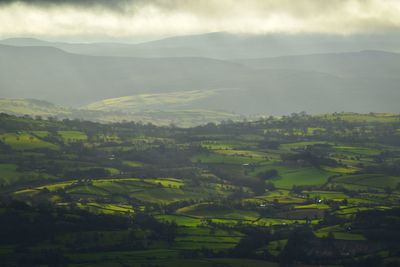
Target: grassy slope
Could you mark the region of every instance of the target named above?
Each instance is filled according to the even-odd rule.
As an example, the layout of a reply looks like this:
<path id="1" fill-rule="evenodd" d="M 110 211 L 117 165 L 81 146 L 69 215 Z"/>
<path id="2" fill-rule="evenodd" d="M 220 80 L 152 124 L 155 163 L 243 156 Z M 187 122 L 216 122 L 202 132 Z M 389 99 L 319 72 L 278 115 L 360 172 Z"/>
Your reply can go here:
<path id="1" fill-rule="evenodd" d="M 390 187 L 393 188 L 397 186 L 400 181 L 400 177 L 388 176 L 377 174 L 358 174 L 356 175 L 352 175 L 342 176 L 338 178 L 334 179 L 334 183 L 340 183 L 352 185 L 356 185 L 369 187 L 382 188 Z"/>
<path id="2" fill-rule="evenodd" d="M 162 93 L 140 94 L 136 95 L 105 99 L 100 101 L 94 102 L 84 107 L 86 109 L 90 110 L 134 112 L 146 110 L 165 108 L 173 108 L 180 107 L 187 104 L 195 101 L 213 96 L 217 92 L 214 90 L 192 90 L 194 91 L 172 92 L 166 93 Z"/>
<path id="3" fill-rule="evenodd" d="M 39 148 L 57 149 L 59 147 L 58 146 L 48 142 L 42 140 L 31 134 L 27 132 L 21 132 L 19 133 L 9 133 L 1 134 L 0 136 L 0 140 L 9 145 L 14 149 L 17 150 L 27 150 Z"/>
<path id="4" fill-rule="evenodd" d="M 20 173 L 18 173 L 16 169 L 17 169 L 17 165 L 13 164 L 0 164 L 0 182 L 4 184 L 9 184 L 14 181 L 18 180 L 18 176 L 22 174 Z"/>
<path id="5" fill-rule="evenodd" d="M 108 99 L 94 103 L 80 109 L 69 109 L 54 105 L 51 103 L 44 101 L 28 99 L 0 99 L 0 112 L 21 116 L 21 115 L 40 116 L 47 117 L 52 116 L 84 119 L 107 123 L 125 121 L 140 121 L 144 123 L 151 123 L 155 125 L 168 125 L 173 124 L 184 127 L 189 127 L 208 123 L 209 122 L 219 122 L 223 120 L 240 120 L 240 115 L 222 111 L 202 109 L 193 109 L 185 105 L 192 101 L 205 98 L 212 95 L 214 91 L 190 91 L 188 92 L 182 92 L 162 94 L 150 94 Z"/>
<path id="6" fill-rule="evenodd" d="M 29 99 L 6 99 L 2 98 L 4 99 L 0 99 L 0 112 L 18 115 L 23 115 L 27 114 L 31 116 L 39 115 L 42 116 L 52 116 L 60 114 L 67 115 L 71 112 L 68 109 L 60 107 L 48 102 L 44 101 Z"/>

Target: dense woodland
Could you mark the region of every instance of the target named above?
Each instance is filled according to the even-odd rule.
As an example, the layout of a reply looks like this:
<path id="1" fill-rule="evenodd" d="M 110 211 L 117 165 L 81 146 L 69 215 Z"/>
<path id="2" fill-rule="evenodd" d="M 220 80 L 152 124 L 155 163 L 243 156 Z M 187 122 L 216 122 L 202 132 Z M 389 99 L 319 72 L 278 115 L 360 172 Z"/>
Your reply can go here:
<path id="1" fill-rule="evenodd" d="M 106 124 L 77 120 L 35 117 L 18 117 L 5 114 L 0 114 L 0 266 L 277 266 L 400 266 L 400 116 L 395 114 L 365 114 L 339 113 L 316 116 L 300 113 L 281 117 L 268 117 L 250 121 L 213 123 L 191 128 L 184 128 L 129 122 Z"/>

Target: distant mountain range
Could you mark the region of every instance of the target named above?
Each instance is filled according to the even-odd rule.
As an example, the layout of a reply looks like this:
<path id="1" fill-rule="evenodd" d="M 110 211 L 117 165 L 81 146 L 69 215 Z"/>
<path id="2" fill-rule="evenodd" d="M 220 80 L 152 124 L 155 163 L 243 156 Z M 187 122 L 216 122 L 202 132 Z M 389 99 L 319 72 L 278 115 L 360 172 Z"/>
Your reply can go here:
<path id="1" fill-rule="evenodd" d="M 31 38 L 13 38 L 0 41 L 0 44 L 15 46 L 47 46 L 56 47 L 68 52 L 80 54 L 104 56 L 139 57 L 204 57 L 222 59 L 256 58 L 321 53 L 339 53 L 352 51 L 369 50 L 380 50 L 396 52 L 400 52 L 400 34 L 374 34 L 338 35 L 316 34 L 272 34 L 260 35 L 240 34 L 242 35 L 220 32 L 196 35 L 182 36 L 171 37 L 159 40 L 136 44 L 116 43 L 76 43 L 48 42 Z"/>
<path id="2" fill-rule="evenodd" d="M 241 36 L 219 33 L 205 35 L 176 37 L 140 44 L 77 44 L 51 43 L 33 39 L 9 39 L 1 41 L 0 50 L 0 97 L 38 99 L 49 101 L 61 106 L 94 111 L 131 113 L 160 111 L 205 110 L 230 114 L 266 114 L 279 115 L 294 112 L 324 113 L 345 111 L 362 112 L 400 112 L 398 103 L 400 99 L 400 53 L 373 50 L 363 50 L 359 52 L 345 52 L 313 53 L 320 50 L 342 50 L 348 47 L 374 48 L 379 47 L 395 47 L 398 38 L 373 39 L 366 36 L 338 37 L 326 36 L 322 39 L 315 36 L 294 37 L 289 35 L 255 36 Z M 287 48 L 292 45 L 282 46 L 285 40 L 287 44 L 304 43 L 289 53 Z M 315 51 L 311 54 L 291 55 L 306 51 Z M 286 54 L 286 56 L 266 57 L 272 55 Z M 210 58 L 215 52 L 220 58 Z M 316 46 L 325 44 L 318 50 Z"/>

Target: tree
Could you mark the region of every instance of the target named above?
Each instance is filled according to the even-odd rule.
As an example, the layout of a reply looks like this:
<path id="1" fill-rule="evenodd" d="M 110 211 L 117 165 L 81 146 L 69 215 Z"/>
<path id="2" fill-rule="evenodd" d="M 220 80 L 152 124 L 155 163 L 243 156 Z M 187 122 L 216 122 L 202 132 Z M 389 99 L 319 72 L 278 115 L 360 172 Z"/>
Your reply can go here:
<path id="1" fill-rule="evenodd" d="M 386 194 L 391 195 L 393 193 L 393 189 L 389 186 L 386 186 L 388 187 L 384 187 L 386 188 L 384 189 Z"/>

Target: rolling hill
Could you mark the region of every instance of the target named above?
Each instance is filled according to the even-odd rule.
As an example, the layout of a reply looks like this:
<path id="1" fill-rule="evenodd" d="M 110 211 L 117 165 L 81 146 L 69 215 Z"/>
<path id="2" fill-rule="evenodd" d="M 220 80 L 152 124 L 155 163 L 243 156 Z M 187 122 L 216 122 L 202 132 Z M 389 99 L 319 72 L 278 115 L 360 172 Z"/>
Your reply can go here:
<path id="1" fill-rule="evenodd" d="M 53 115 L 62 116 L 68 116 L 71 112 L 70 110 L 53 104 L 49 102 L 40 100 L 32 99 L 6 99 L 2 98 L 4 99 L 0 99 L 0 112 L 15 115 L 46 116 L 55 116 Z"/>
<path id="2" fill-rule="evenodd" d="M 397 77 L 400 72 L 400 54 L 388 52 L 372 50 L 365 50 L 358 52 L 336 53 L 287 56 L 268 58 L 246 59 L 237 60 L 237 62 L 253 68 L 264 69 L 288 69 L 299 70 L 318 71 L 346 77 L 362 76 L 369 77 L 372 75 L 375 78 L 384 78 Z"/>
<path id="3" fill-rule="evenodd" d="M 138 109 L 143 110 L 156 109 L 221 110 L 231 113 L 246 114 L 287 114 L 293 112 L 306 111 L 310 113 L 322 113 L 342 111 L 363 112 L 398 112 L 399 85 L 400 54 L 377 51 L 368 51 L 348 53 L 339 53 L 258 59 L 241 60 L 235 62 L 208 58 L 188 57 L 162 58 L 141 58 L 79 55 L 65 52 L 55 47 L 19 47 L 0 45 L 0 98 L 40 98 L 62 106 L 76 108 L 107 99 L 133 96 L 134 105 L 142 104 L 140 99 L 143 95 L 150 94 L 157 105 Z M 163 103 L 168 97 L 167 93 L 202 91 L 201 96 L 190 101 L 183 96 L 186 102 L 166 107 Z"/>
<path id="4" fill-rule="evenodd" d="M 262 35 L 240 34 L 233 34 L 222 32 L 216 32 L 203 34 L 180 36 L 175 36 L 153 41 L 138 43 L 78 43 L 52 42 L 44 41 L 32 38 L 13 38 L 0 41 L 0 44 L 15 46 L 49 46 L 59 48 L 68 52 L 80 54 L 104 56 L 139 57 L 205 57 L 223 59 L 254 58 L 320 53 L 339 53 L 352 51 L 369 50 L 383 50 L 396 52 L 400 52 L 400 35 L 394 33 L 378 34 L 361 34 L 348 36 L 344 35 L 310 34 L 304 34 L 300 35 L 292 34 L 268 34 Z"/>
<path id="5" fill-rule="evenodd" d="M 12 99 L 6 98 L 0 99 L 0 113 L 22 116 L 28 115 L 32 117 L 40 117 L 44 118 L 51 117 L 56 117 L 60 119 L 80 119 L 106 123 L 129 121 L 148 123 L 160 126 L 175 125 L 181 127 L 191 127 L 205 124 L 211 122 L 217 123 L 226 120 L 236 121 L 244 118 L 237 114 L 216 110 L 194 109 L 185 109 L 182 106 L 179 110 L 175 105 L 165 105 L 163 110 L 157 109 L 152 104 L 154 101 L 150 99 L 146 102 L 140 104 L 134 100 L 144 97 L 141 95 L 135 96 L 124 97 L 97 102 L 87 106 L 77 109 L 58 106 L 46 101 L 31 99 Z M 179 93 L 174 93 L 165 95 L 165 100 L 171 100 L 173 95 Z M 159 95 L 155 94 L 154 99 L 162 99 L 164 95 Z M 137 103 L 140 108 L 134 108 Z M 147 95 L 151 99 L 153 95 Z M 179 95 L 186 95 L 184 93 Z"/>

